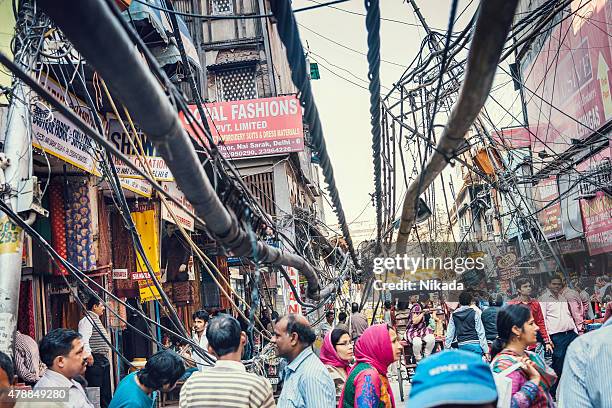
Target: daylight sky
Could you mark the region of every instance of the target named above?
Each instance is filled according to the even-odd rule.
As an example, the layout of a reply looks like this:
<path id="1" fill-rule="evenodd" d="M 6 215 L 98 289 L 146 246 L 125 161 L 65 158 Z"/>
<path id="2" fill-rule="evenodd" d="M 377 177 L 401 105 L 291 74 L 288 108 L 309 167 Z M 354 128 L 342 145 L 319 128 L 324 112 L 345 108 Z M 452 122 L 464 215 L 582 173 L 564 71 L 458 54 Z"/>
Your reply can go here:
<path id="1" fill-rule="evenodd" d="M 327 145 L 334 168 L 336 180 L 348 222 L 358 219 L 351 227 L 352 232 L 375 225 L 375 211 L 368 196 L 374 191 L 368 85 L 366 80 L 368 68 L 366 56 L 343 47 L 348 47 L 363 53 L 367 52 L 365 17 L 326 7 L 296 14 L 304 47 L 309 49 L 311 62 L 318 62 L 321 79 L 313 82 L 313 92 L 320 113 Z M 381 59 L 388 61 L 381 64 L 381 80 L 383 87 L 389 88 L 404 72 L 402 65 L 407 65 L 413 59 L 424 36 L 424 31 L 410 5 L 402 0 L 381 0 L 381 17 L 399 21 L 381 21 Z M 417 0 L 418 5 L 431 28 L 447 29 L 451 0 Z M 467 9 L 458 21 L 454 32 L 462 29 L 472 16 L 478 1 L 462 0 L 459 4 L 459 12 Z M 365 13 L 364 1 L 352 0 L 333 6 L 353 12 Z M 313 0 L 294 0 L 292 7 L 296 8 L 315 4 Z M 326 210 L 326 220 L 329 225 L 337 222 L 331 210 Z M 512 90 L 507 97 L 509 107 L 516 96 Z M 506 118 L 501 125 L 506 126 L 513 121 Z M 445 118 L 441 115 L 437 122 L 443 124 Z M 332 39 L 341 46 L 322 37 L 322 36 Z"/>

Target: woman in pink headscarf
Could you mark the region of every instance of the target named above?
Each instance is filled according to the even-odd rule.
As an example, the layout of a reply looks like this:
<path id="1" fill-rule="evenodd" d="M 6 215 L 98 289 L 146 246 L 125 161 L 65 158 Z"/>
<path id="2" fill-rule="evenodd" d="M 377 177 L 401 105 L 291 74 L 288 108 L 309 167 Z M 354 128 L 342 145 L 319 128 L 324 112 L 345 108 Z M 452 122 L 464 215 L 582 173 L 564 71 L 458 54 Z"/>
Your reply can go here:
<path id="1" fill-rule="evenodd" d="M 319 357 L 328 370 L 334 382 L 336 389 L 336 403 L 338 403 L 348 375 L 350 367 L 353 361 L 353 344 L 351 340 L 349 332 L 341 328 L 327 331 L 323 344 L 321 348 Z"/>
<path id="2" fill-rule="evenodd" d="M 392 390 L 386 375 L 389 365 L 400 359 L 402 348 L 397 332 L 391 327 L 386 324 L 377 324 L 366 329 L 360 337 L 355 347 L 356 364 L 349 373 L 340 401 L 339 408 L 394 408 L 395 404 Z"/>

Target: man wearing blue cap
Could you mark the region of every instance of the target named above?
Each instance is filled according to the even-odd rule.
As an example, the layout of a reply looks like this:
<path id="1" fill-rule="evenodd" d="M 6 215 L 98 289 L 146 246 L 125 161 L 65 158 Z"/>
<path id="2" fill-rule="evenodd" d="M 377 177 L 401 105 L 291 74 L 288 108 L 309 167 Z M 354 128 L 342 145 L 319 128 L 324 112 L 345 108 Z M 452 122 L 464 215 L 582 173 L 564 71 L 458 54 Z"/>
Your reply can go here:
<path id="1" fill-rule="evenodd" d="M 415 407 L 422 408 L 470 406 L 468 407 L 495 408 L 498 397 L 496 386 L 492 373 L 488 365 L 476 353 L 460 350 L 448 350 L 433 355 L 421 361 L 417 367 L 412 383 L 409 399 L 406 406 L 411 408 Z"/>

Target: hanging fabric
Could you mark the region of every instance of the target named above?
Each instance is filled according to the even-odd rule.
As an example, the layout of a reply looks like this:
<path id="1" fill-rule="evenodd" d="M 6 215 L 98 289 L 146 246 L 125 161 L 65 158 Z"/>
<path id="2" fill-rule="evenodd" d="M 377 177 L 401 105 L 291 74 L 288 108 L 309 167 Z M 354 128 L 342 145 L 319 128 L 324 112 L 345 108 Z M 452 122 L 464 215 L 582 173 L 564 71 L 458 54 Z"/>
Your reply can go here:
<path id="1" fill-rule="evenodd" d="M 34 306 L 32 292 L 32 280 L 21 280 L 20 287 L 18 314 L 17 320 L 18 322 L 17 327 L 21 333 L 26 334 L 36 339 L 35 332 L 35 327 Z"/>
<path id="2" fill-rule="evenodd" d="M 52 182 L 49 187 L 49 202 L 51 225 L 51 239 L 53 247 L 62 258 L 67 259 L 66 227 L 65 220 L 64 198 L 61 183 L 57 182 Z M 53 269 L 54 275 L 67 275 L 68 273 L 66 269 L 62 266 L 58 268 L 54 265 Z"/>
<path id="3" fill-rule="evenodd" d="M 88 184 L 81 181 L 68 184 L 66 202 L 67 209 L 66 214 L 66 244 L 68 257 L 69 261 L 81 271 L 89 271 L 96 268 L 96 258 L 94 246 L 91 203 Z"/>

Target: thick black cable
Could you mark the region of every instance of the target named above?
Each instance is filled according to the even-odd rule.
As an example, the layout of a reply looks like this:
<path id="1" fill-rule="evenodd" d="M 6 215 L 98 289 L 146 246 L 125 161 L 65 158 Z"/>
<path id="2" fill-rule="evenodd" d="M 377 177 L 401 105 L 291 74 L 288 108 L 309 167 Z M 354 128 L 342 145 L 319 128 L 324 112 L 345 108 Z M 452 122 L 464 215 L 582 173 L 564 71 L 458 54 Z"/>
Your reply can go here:
<path id="1" fill-rule="evenodd" d="M 369 80 L 370 104 L 370 117 L 372 140 L 372 153 L 374 170 L 375 200 L 377 229 L 376 244 L 376 252 L 380 253 L 382 246 L 382 198 L 381 175 L 381 123 L 380 70 L 380 9 L 378 0 L 365 0 L 365 5 L 367 12 L 366 22 L 368 49 L 367 57 L 369 66 L 368 76 Z"/>
<path id="2" fill-rule="evenodd" d="M 304 117 L 309 127 L 314 149 L 318 157 L 332 202 L 352 259 L 355 266 L 358 267 L 359 263 L 356 255 L 337 187 L 335 182 L 333 168 L 327 150 L 320 119 L 307 73 L 304 52 L 301 42 L 296 22 L 288 0 L 278 0 L 271 3 L 273 13 L 277 20 L 279 34 L 286 50 L 287 59 L 289 63 L 293 82 L 300 91 L 299 97 L 304 110 Z"/>

